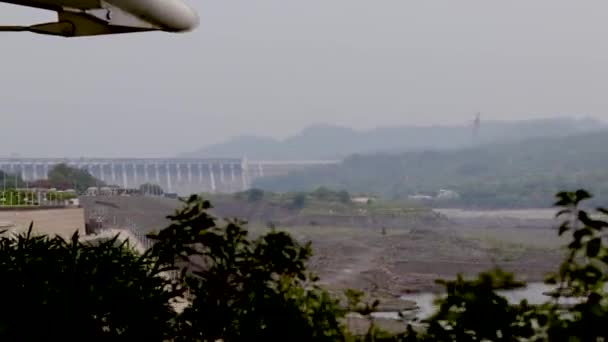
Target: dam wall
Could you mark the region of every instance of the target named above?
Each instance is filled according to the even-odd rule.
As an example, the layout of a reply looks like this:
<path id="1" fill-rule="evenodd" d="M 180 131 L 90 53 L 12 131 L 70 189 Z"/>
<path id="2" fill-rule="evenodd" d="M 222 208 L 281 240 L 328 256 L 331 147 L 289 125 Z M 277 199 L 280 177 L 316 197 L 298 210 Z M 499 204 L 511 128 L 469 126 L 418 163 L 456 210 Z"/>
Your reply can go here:
<path id="1" fill-rule="evenodd" d="M 57 164 L 63 164 L 88 171 L 92 175 L 106 184 L 119 186 L 125 188 L 138 188 L 141 184 L 150 183 L 160 185 L 165 192 L 176 193 L 183 195 L 202 192 L 219 193 L 230 193 L 247 190 L 255 179 L 283 175 L 291 171 L 311 167 L 340 162 L 319 160 L 305 161 L 300 160 L 292 161 L 250 161 L 245 158 L 204 158 L 194 159 L 172 158 L 0 158 L 0 170 L 13 174 L 19 174 L 24 181 L 31 181 L 48 178 L 49 171 Z"/>

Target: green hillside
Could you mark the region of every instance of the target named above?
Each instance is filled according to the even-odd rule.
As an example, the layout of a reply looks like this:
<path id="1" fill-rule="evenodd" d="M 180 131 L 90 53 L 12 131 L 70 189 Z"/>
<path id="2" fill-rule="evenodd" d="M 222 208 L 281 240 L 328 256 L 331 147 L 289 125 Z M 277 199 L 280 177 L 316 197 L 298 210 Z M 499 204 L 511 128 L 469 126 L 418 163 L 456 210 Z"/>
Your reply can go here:
<path id="1" fill-rule="evenodd" d="M 597 202 L 608 201 L 608 131 L 564 137 L 540 138 L 509 144 L 491 144 L 479 147 L 452 151 L 428 151 L 397 154 L 356 155 L 347 158 L 342 164 L 295 172 L 283 177 L 259 180 L 254 186 L 273 191 L 287 191 L 308 190 L 323 186 L 334 189 L 345 189 L 351 192 L 375 193 L 388 198 L 402 199 L 412 195 L 423 194 L 434 196 L 441 189 L 450 189 L 460 193 L 460 199 L 439 201 L 432 199 L 430 205 L 441 206 L 510 207 L 532 207 L 545 206 L 552 202 L 555 191 L 581 187 L 594 188 Z"/>

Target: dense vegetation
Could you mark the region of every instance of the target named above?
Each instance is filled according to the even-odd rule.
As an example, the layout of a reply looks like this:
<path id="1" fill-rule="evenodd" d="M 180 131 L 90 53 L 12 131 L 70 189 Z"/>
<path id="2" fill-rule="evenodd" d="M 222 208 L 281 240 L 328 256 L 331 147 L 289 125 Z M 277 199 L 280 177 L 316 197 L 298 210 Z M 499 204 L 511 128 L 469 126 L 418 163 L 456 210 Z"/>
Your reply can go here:
<path id="1" fill-rule="evenodd" d="M 17 237 L 4 237 L 0 239 L 0 291 L 5 294 L 0 319 L 0 341 L 59 341 L 80 340 L 101 341 L 105 340 L 130 341 L 142 340 L 159 341 L 172 335 L 170 323 L 175 315 L 169 302 L 176 294 L 174 287 L 163 288 L 173 283 L 157 276 L 159 271 L 155 269 L 151 254 L 137 255 L 127 244 L 118 244 L 113 240 L 92 245 L 78 241 L 77 234 L 69 242 L 57 237 L 33 236 L 28 233 Z"/>
<path id="2" fill-rule="evenodd" d="M 261 179 L 255 182 L 256 187 L 272 191 L 305 191 L 324 186 L 334 189 L 346 189 L 352 192 L 376 193 L 388 198 L 405 199 L 412 195 L 421 194 L 436 195 L 440 189 L 456 190 L 460 195 L 460 199 L 448 201 L 430 201 L 430 205 L 453 206 L 515 207 L 533 207 L 548 206 L 554 193 L 564 188 L 580 188 L 583 182 L 596 190 L 596 203 L 608 202 L 608 153 L 604 147 L 608 144 L 608 135 L 605 131 L 558 138 L 540 138 L 513 144 L 496 144 L 454 151 L 432 151 L 374 155 L 357 155 L 347 158 L 342 164 L 295 172 L 283 177 Z"/>
<path id="3" fill-rule="evenodd" d="M 25 183 L 21 178 L 20 176 L 8 173 L 1 170 L 0 171 L 0 186 L 2 190 L 19 188 L 24 187 L 25 187 Z"/>
<path id="4" fill-rule="evenodd" d="M 6 294 L 0 319 L 0 341 L 17 341 L 85 340 L 90 341 L 241 341 L 335 341 L 341 338 L 340 311 L 335 300 L 315 285 L 315 277 L 307 272 L 304 263 L 310 255 L 310 245 L 300 245 L 285 233 L 272 231 L 256 239 L 250 239 L 238 221 L 220 227 L 208 213 L 210 203 L 193 196 L 186 202 L 184 207 L 171 216 L 172 224 L 151 238 L 156 241 L 153 247 L 141 254 L 128 244 L 115 238 L 108 241 L 82 242 L 76 234 L 69 242 L 57 237 L 22 235 L 16 237 L 6 236 L 0 237 L 0 290 Z M 190 302 L 184 310 L 176 309 L 175 301 Z"/>
<path id="5" fill-rule="evenodd" d="M 73 189 L 80 193 L 85 191 L 89 187 L 101 186 L 105 185 L 102 181 L 98 180 L 85 170 L 71 167 L 65 164 L 56 164 L 49 172 L 48 179 L 43 182 L 47 183 L 47 187 L 59 189 L 60 190 Z"/>
<path id="6" fill-rule="evenodd" d="M 61 340 L 124 341 L 345 341 L 350 340 L 389 341 L 600 341 L 608 337 L 605 321 L 608 316 L 608 294 L 604 291 L 608 276 L 608 247 L 603 239 L 607 227 L 608 209 L 599 208 L 593 216 L 580 208 L 590 197 L 586 191 L 558 193 L 559 217 L 565 217 L 558 234 L 572 234 L 566 258 L 556 274 L 548 278 L 549 283 L 559 284 L 560 288 L 546 304 L 534 306 L 523 301 L 518 305 L 511 305 L 494 290 L 522 285 L 512 275 L 498 270 L 481 274 L 478 279 L 443 281 L 447 295 L 438 300 L 438 310 L 426 323 L 426 328 L 416 333 L 411 327 L 402 336 L 386 336 L 372 325 L 367 336 L 351 337 L 342 324 L 345 312 L 331 296 L 316 285 L 316 277 L 306 270 L 305 264 L 311 252 L 310 245 L 301 245 L 285 233 L 272 230 L 256 239 L 249 238 L 241 222 L 236 221 L 220 226 L 207 214 L 210 204 L 194 195 L 186 201 L 184 207 L 171 216 L 171 226 L 149 237 L 157 242 L 143 254 L 116 238 L 107 241 L 81 242 L 76 234 L 69 242 L 57 237 L 24 235 L 0 237 L 0 289 L 6 294 L 0 319 L 0 339 L 35 341 Z M 360 305 L 360 292 L 347 291 L 349 309 L 368 315 L 378 303 Z M 568 307 L 559 306 L 558 298 L 573 296 L 580 299 L 579 303 Z M 175 302 L 187 302 L 183 310 L 176 309 Z"/>

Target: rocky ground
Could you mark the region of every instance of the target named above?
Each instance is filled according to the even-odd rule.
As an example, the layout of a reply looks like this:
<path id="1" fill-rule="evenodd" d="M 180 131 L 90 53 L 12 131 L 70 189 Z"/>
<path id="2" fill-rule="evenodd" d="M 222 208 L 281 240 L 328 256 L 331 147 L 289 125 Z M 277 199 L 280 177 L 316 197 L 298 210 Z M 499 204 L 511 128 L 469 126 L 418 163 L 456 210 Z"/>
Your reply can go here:
<path id="1" fill-rule="evenodd" d="M 472 275 L 497 265 L 512 271 L 529 280 L 539 280 L 547 272 L 555 269 L 562 255 L 562 251 L 558 247 L 564 243 L 557 238 L 552 211 L 545 210 L 497 211 L 463 211 L 451 210 L 437 210 L 446 218 L 435 224 L 403 223 L 402 227 L 394 226 L 390 228 L 305 225 L 278 227 L 289 231 L 302 241 L 312 241 L 314 255 L 309 265 L 321 278 L 322 284 L 332 289 L 356 288 L 371 293 L 394 295 L 418 291 L 438 290 L 434 280 L 444 277 L 453 277 L 458 273 Z M 94 197 L 82 199 L 86 217 L 102 214 L 109 225 L 131 222 L 144 231 L 159 230 L 168 224 L 167 216 L 180 204 L 174 200 L 150 197 L 117 197 Z M 255 234 L 266 230 L 266 223 L 250 222 L 250 230 Z"/>
<path id="2" fill-rule="evenodd" d="M 534 222 L 534 227 L 526 228 L 518 218 L 516 222 L 503 218 L 499 223 L 478 225 L 473 217 L 469 223 L 463 220 L 439 227 L 391 229 L 375 229 L 332 227 L 292 227 L 286 229 L 303 241 L 311 241 L 315 253 L 309 265 L 321 278 L 321 282 L 329 288 L 336 289 L 356 288 L 367 292 L 393 296 L 410 292 L 439 290 L 434 281 L 439 278 L 452 278 L 458 274 L 473 275 L 496 266 L 515 272 L 522 278 L 531 281 L 541 280 L 546 273 L 556 268 L 563 254 L 559 247 L 562 243 L 553 228 L 554 222 L 550 219 L 545 220 L 544 225 Z"/>
<path id="3" fill-rule="evenodd" d="M 377 230 L 330 227 L 295 227 L 287 229 L 303 241 L 311 240 L 315 253 L 310 263 L 311 269 L 319 274 L 323 285 L 338 295 L 348 287 L 364 291 L 369 302 L 379 298 L 381 304 L 378 311 L 411 311 L 415 303 L 399 300 L 400 296 L 407 293 L 426 292 L 439 292 L 443 289 L 434 282 L 440 278 L 452 279 L 459 273 L 470 276 L 497 266 L 515 273 L 520 279 L 532 282 L 541 281 L 548 272 L 556 271 L 564 253 L 562 248 L 564 241 L 557 237 L 556 226 L 550 215 L 542 218 L 525 218 L 529 213 L 512 212 L 508 215 L 492 218 L 490 213 L 485 213 L 483 217 L 472 215 L 468 217 L 457 216 L 444 226 L 422 228 Z M 390 332 L 402 332 L 407 327 L 404 323 L 393 319 L 375 318 L 375 324 Z M 365 332 L 370 323 L 367 319 L 355 315 L 348 318 L 347 322 L 351 331 Z"/>
<path id="4" fill-rule="evenodd" d="M 302 241 L 312 241 L 314 254 L 310 262 L 310 268 L 319 275 L 323 286 L 337 294 L 349 288 L 365 291 L 367 300 L 381 299 L 381 311 L 399 311 L 413 308 L 413 303 L 399 300 L 399 296 L 414 292 L 441 291 L 434 281 L 440 278 L 453 278 L 459 273 L 471 276 L 497 266 L 516 273 L 520 279 L 531 281 L 541 281 L 546 273 L 556 270 L 563 254 L 564 241 L 558 238 L 552 211 L 542 210 L 468 212 L 455 210 L 438 211 L 445 218 L 436 224 L 407 224 L 388 228 L 297 225 L 277 228 L 286 230 Z M 84 200 L 87 213 L 101 210 L 108 217 L 134 221 L 141 227 L 161 228 L 167 223 L 165 216 L 173 211 L 178 203 L 172 200 L 127 198 L 117 199 L 97 199 Z M 250 222 L 249 227 L 253 234 L 258 234 L 268 229 L 265 222 Z M 350 322 L 359 322 L 351 317 Z"/>

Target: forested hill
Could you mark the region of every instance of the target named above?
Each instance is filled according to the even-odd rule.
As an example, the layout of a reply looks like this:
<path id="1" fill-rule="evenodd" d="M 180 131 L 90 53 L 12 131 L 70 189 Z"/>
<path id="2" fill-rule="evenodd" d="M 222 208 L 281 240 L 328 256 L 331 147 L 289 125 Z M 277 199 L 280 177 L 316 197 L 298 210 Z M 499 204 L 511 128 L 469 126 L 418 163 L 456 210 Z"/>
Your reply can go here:
<path id="1" fill-rule="evenodd" d="M 393 154 L 357 155 L 349 157 L 342 164 L 297 172 L 284 177 L 260 180 L 254 186 L 274 191 L 309 190 L 320 186 L 357 192 L 375 193 L 390 198 L 406 198 L 411 195 L 422 194 L 433 196 L 441 189 L 455 190 L 461 194 L 460 199 L 432 205 L 449 205 L 469 207 L 532 207 L 545 206 L 553 202 L 553 196 L 557 191 L 582 187 L 594 189 L 597 201 L 608 206 L 608 130 L 564 137 L 538 138 L 516 143 L 502 144 L 488 144 L 480 147 L 449 151 L 430 151 Z"/>
<path id="2" fill-rule="evenodd" d="M 472 124 L 449 126 L 400 126 L 382 127 L 368 131 L 356 131 L 350 128 L 327 125 L 315 125 L 304 129 L 301 133 L 283 140 L 250 136 L 237 137 L 227 142 L 206 147 L 194 152 L 182 154 L 185 157 L 229 157 L 236 158 L 247 157 L 251 159 L 276 160 L 295 159 L 339 159 L 355 153 L 402 152 L 424 149 L 449 149 L 471 147 L 473 143 L 472 136 Z M 516 121 L 482 121 L 477 139 L 478 143 L 510 142 L 537 137 L 563 136 L 607 127 L 602 123 L 592 119 L 553 118 Z"/>

